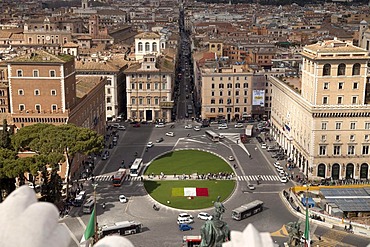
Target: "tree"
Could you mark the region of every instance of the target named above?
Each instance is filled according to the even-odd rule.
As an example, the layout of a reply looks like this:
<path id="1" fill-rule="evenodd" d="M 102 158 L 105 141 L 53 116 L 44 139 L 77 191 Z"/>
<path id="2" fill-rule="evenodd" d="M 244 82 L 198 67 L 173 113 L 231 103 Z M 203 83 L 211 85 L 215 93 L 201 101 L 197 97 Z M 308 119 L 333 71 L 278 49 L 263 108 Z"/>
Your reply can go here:
<path id="1" fill-rule="evenodd" d="M 10 148 L 11 144 L 10 134 L 8 130 L 7 120 L 5 119 L 3 119 L 3 124 L 0 139 L 0 147 L 5 148 Z"/>
<path id="2" fill-rule="evenodd" d="M 52 171 L 48 176 L 52 177 L 53 171 L 58 167 L 59 163 L 68 160 L 67 164 L 72 164 L 74 158 L 77 153 L 88 155 L 94 153 L 101 152 L 104 146 L 104 138 L 92 130 L 70 124 L 57 126 L 48 124 L 37 124 L 21 128 L 12 138 L 12 145 L 16 151 L 29 150 L 35 152 L 35 164 L 29 164 L 28 170 L 35 172 L 35 170 L 40 171 L 43 166 L 48 165 Z M 56 189 L 58 189 L 55 181 L 47 181 L 55 184 L 46 190 L 53 195 L 57 195 Z M 70 169 L 67 167 L 68 171 L 67 178 L 68 183 Z M 56 176 L 52 178 L 58 180 Z M 67 196 L 68 194 L 68 185 L 67 187 Z"/>

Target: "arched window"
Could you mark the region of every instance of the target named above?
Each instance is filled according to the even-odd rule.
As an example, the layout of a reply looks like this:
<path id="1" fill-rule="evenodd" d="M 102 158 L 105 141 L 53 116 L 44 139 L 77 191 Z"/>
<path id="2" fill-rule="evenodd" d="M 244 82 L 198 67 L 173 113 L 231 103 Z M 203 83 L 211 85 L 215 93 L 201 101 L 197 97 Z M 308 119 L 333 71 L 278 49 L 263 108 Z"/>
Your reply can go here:
<path id="1" fill-rule="evenodd" d="M 221 99 L 223 98 L 219 99 L 219 104 L 223 104 L 223 99 Z"/>
<path id="2" fill-rule="evenodd" d="M 340 165 L 338 164 L 333 164 L 332 169 L 332 171 L 331 176 L 333 180 L 338 180 L 339 178 Z"/>
<path id="3" fill-rule="evenodd" d="M 346 179 L 353 179 L 354 175 L 354 165 L 351 163 L 347 165 L 346 168 Z"/>
<path id="4" fill-rule="evenodd" d="M 369 168 L 368 164 L 364 163 L 362 165 L 361 163 L 360 174 L 360 179 L 368 179 L 368 168 Z"/>
<path id="5" fill-rule="evenodd" d="M 343 63 L 342 63 L 338 65 L 338 69 L 337 74 L 338 76 L 343 75 L 345 75 L 346 65 Z"/>
<path id="6" fill-rule="evenodd" d="M 149 42 L 146 42 L 145 45 L 145 51 L 150 51 L 150 46 Z"/>
<path id="7" fill-rule="evenodd" d="M 152 44 L 152 51 L 156 52 L 157 50 L 157 44 L 158 43 L 154 42 Z"/>
<path id="8" fill-rule="evenodd" d="M 329 64 L 325 64 L 323 68 L 323 76 L 330 76 L 331 74 L 331 65 Z"/>
<path id="9" fill-rule="evenodd" d="M 352 75 L 360 75 L 360 69 L 361 65 L 358 63 L 357 63 L 353 65 L 352 71 Z"/>
<path id="10" fill-rule="evenodd" d="M 324 177 L 324 178 L 326 177 L 325 174 L 326 167 L 325 164 L 319 164 L 318 167 L 317 172 L 317 176 L 320 177 Z"/>
<path id="11" fill-rule="evenodd" d="M 143 51 L 143 46 L 142 42 L 139 42 L 138 45 L 138 51 L 141 52 Z"/>

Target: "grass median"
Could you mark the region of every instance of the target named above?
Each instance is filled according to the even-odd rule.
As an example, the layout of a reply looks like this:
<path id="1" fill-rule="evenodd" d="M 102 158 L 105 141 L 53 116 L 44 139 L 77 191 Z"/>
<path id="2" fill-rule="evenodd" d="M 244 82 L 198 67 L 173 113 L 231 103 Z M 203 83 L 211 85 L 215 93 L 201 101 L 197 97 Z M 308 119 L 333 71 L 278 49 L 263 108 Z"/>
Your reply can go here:
<path id="1" fill-rule="evenodd" d="M 150 180 L 144 181 L 145 188 L 152 197 L 159 202 L 170 207 L 187 210 L 192 209 L 199 209 L 211 207 L 220 195 L 223 202 L 233 192 L 235 185 L 235 180 L 176 180 L 174 174 L 178 175 L 209 174 L 207 173 L 216 174 L 222 173 L 227 174 L 234 173 L 229 164 L 219 157 L 208 152 L 193 150 L 180 150 L 165 154 L 152 162 L 145 172 L 145 175 L 157 174 L 164 173 L 170 180 Z M 197 192 L 195 196 L 187 196 L 186 190 L 189 189 Z"/>
<path id="2" fill-rule="evenodd" d="M 218 196 L 221 196 L 221 201 L 227 199 L 232 192 L 235 186 L 235 180 L 182 180 L 180 181 L 144 181 L 144 185 L 146 190 L 154 199 L 160 203 L 174 208 L 183 209 L 199 209 L 212 207 Z M 208 196 L 196 196 L 192 197 L 176 196 L 173 195 L 173 188 L 182 188 L 185 187 L 208 188 Z"/>

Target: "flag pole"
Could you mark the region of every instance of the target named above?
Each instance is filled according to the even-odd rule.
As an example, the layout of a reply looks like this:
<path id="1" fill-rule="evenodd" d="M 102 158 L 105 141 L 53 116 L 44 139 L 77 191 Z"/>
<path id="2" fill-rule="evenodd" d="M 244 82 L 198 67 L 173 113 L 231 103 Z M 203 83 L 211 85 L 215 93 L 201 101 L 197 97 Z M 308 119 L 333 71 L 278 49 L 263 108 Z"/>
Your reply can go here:
<path id="1" fill-rule="evenodd" d="M 306 199 L 305 222 L 305 232 L 304 230 L 305 245 L 303 246 L 307 247 L 310 247 L 310 234 L 309 217 L 309 212 L 308 207 L 309 209 L 308 202 L 308 193 L 309 189 L 308 178 L 308 165 L 306 168 L 306 176 L 307 180 L 306 187 Z"/>

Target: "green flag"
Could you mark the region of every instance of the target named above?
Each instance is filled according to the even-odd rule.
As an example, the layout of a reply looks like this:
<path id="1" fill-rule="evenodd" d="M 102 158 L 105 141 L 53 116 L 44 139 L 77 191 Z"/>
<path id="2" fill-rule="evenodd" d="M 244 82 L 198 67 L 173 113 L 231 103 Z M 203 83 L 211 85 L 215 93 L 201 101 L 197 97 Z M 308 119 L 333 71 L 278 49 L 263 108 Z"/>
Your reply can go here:
<path id="1" fill-rule="evenodd" d="M 95 207 L 90 217 L 88 224 L 80 242 L 80 243 L 84 243 L 85 242 L 90 238 L 94 236 L 95 232 Z"/>
<path id="2" fill-rule="evenodd" d="M 308 204 L 308 197 L 306 197 L 306 211 L 305 228 L 304 235 L 305 241 L 305 245 L 303 246 L 307 247 L 310 247 L 310 236 L 309 221 Z"/>

